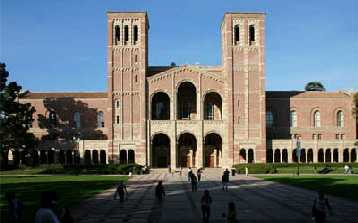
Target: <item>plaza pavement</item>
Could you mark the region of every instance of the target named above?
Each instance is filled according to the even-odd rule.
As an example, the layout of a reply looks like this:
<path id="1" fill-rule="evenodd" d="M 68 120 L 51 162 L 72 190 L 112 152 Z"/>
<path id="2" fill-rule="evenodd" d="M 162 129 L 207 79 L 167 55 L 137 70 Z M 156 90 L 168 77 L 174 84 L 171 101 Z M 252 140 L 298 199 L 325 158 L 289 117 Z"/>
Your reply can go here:
<path id="1" fill-rule="evenodd" d="M 199 183 L 198 192 L 191 192 L 191 187 L 187 180 L 186 175 L 183 171 L 182 177 L 178 172 L 173 175 L 166 173 L 133 176 L 128 183 L 129 199 L 122 204 L 117 200 L 113 200 L 114 188 L 107 190 L 93 198 L 85 201 L 72 211 L 76 222 L 83 223 L 112 223 L 127 222 L 140 223 L 144 222 L 153 223 L 165 222 L 172 223 L 201 223 L 200 199 L 204 189 L 209 190 L 213 200 L 211 207 L 211 217 L 210 222 L 227 222 L 222 214 L 227 212 L 227 205 L 231 200 L 236 203 L 238 222 L 270 222 L 274 223 L 301 222 L 311 222 L 311 209 L 316 192 L 268 181 L 264 181 L 254 177 L 238 175 L 230 178 L 231 182 L 228 193 L 221 190 L 221 169 L 204 174 L 202 181 Z M 358 203 L 340 198 L 328 196 L 329 200 L 334 212 L 333 216 L 329 217 L 329 222 L 358 222 Z M 154 198 L 154 189 L 158 180 L 163 180 L 166 196 L 162 204 L 157 203 Z"/>

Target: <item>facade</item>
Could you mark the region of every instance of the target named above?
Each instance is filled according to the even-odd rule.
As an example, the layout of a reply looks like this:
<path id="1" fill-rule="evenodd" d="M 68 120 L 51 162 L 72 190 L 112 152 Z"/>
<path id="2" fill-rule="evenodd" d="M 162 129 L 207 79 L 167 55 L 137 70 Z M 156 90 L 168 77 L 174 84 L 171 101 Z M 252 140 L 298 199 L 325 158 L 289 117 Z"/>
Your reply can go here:
<path id="1" fill-rule="evenodd" d="M 300 158 L 302 162 L 357 162 L 354 142 L 357 137 L 357 127 L 351 112 L 353 105 L 353 94 L 341 92 L 281 92 L 265 91 L 265 15 L 261 13 L 225 13 L 221 26 L 222 65 L 213 67 L 193 65 L 153 67 L 148 65 L 148 34 L 149 24 L 147 14 L 143 12 L 108 12 L 108 91 L 93 93 L 31 93 L 19 100 L 35 105 L 37 113 L 31 130 L 41 139 L 39 158 L 46 162 L 59 160 L 68 164 L 77 162 L 106 163 L 136 163 L 156 168 L 205 167 L 229 167 L 236 163 L 293 162 L 297 160 L 295 150 L 297 138 L 300 139 L 302 149 Z"/>

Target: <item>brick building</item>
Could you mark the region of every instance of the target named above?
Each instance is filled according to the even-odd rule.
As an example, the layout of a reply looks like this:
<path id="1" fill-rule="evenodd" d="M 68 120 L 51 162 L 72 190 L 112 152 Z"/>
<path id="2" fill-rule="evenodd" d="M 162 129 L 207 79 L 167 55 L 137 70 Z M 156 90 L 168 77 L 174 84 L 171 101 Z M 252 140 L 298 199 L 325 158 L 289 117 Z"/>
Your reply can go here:
<path id="1" fill-rule="evenodd" d="M 301 138 L 301 162 L 357 162 L 354 142 L 357 137 L 357 126 L 351 113 L 353 105 L 353 93 L 333 92 L 265 91 L 265 15 L 261 13 L 225 13 L 221 26 L 222 65 L 213 67 L 193 65 L 152 67 L 148 65 L 148 34 L 149 24 L 147 14 L 140 12 L 108 12 L 108 91 L 95 93 L 31 93 L 20 101 L 32 103 L 36 108 L 36 117 L 31 130 L 41 139 L 39 158 L 45 162 L 53 162 L 57 160 L 67 163 L 81 162 L 106 163 L 110 161 L 121 163 L 137 163 L 157 168 L 170 166 L 174 168 L 183 167 L 228 167 L 235 163 L 257 162 L 293 162 L 297 160 L 295 151 L 297 138 Z"/>

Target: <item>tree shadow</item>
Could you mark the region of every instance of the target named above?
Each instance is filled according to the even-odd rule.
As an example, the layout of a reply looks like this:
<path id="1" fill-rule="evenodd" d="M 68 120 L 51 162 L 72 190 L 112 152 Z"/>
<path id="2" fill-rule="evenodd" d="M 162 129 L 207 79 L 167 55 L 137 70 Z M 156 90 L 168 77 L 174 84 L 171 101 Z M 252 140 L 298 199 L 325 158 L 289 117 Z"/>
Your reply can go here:
<path id="1" fill-rule="evenodd" d="M 55 144 L 51 146 L 61 148 L 61 146 L 67 148 L 75 148 L 77 144 L 74 139 L 78 138 L 82 140 L 103 140 L 108 138 L 102 131 L 98 129 L 98 116 L 99 112 L 98 109 L 88 107 L 88 104 L 70 97 L 65 97 L 61 98 L 47 98 L 42 102 L 47 111 L 46 115 L 40 114 L 38 116 L 39 127 L 42 129 L 46 129 L 47 134 L 41 137 L 42 141 L 51 141 Z M 78 118 L 76 121 L 75 113 L 80 113 Z M 78 121 L 81 124 L 77 124 Z"/>

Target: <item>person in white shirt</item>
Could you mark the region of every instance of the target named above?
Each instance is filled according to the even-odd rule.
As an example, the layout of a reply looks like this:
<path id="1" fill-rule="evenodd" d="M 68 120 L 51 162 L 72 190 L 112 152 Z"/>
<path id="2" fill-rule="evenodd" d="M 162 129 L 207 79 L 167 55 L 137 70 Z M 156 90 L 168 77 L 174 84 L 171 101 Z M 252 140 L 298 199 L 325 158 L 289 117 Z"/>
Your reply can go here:
<path id="1" fill-rule="evenodd" d="M 54 212 L 53 210 L 55 207 L 57 199 L 56 193 L 55 192 L 47 191 L 42 193 L 41 202 L 41 206 L 36 213 L 35 219 L 35 223 L 60 223 L 60 222 L 57 216 Z"/>

